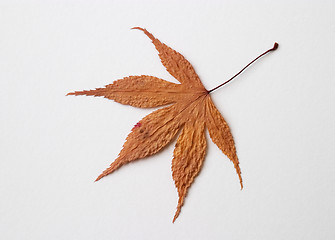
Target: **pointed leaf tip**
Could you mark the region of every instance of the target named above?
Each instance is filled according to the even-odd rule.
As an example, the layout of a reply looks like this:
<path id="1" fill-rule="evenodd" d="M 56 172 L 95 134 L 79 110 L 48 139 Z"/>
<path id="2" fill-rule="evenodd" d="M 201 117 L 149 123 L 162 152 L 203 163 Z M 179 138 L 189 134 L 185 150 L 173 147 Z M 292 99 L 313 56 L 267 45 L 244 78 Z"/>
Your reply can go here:
<path id="1" fill-rule="evenodd" d="M 155 37 L 149 32 L 144 28 L 138 27 L 134 27 L 130 29 L 135 29 L 143 31 L 153 42 L 155 39 Z"/>
<path id="2" fill-rule="evenodd" d="M 135 29 L 144 31 L 146 29 L 139 27 L 132 27 L 131 30 L 135 30 Z"/>
<path id="3" fill-rule="evenodd" d="M 174 223 L 178 217 L 181 211 L 181 207 L 183 206 L 178 206 L 173 219 L 172 223 Z"/>

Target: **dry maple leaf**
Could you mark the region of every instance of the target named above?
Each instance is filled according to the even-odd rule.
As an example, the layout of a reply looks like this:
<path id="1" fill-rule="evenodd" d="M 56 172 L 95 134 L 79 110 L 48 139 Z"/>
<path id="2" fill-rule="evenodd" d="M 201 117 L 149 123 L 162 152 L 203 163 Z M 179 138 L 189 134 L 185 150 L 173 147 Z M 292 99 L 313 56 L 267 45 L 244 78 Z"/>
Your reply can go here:
<path id="1" fill-rule="evenodd" d="M 213 103 L 209 93 L 225 84 L 233 79 L 252 63 L 265 54 L 276 49 L 278 45 L 277 43 L 270 49 L 259 56 L 228 81 L 209 91 L 206 90 L 191 64 L 179 53 L 158 40 L 145 29 L 136 27 L 132 29 L 142 30 L 152 41 L 158 52 L 162 63 L 170 74 L 180 82 L 180 84 L 173 83 L 151 76 L 144 75 L 138 76 L 131 76 L 118 80 L 107 86 L 93 90 L 72 92 L 66 95 L 77 95 L 102 96 L 120 103 L 142 108 L 150 108 L 170 104 L 169 106 L 157 110 L 145 117 L 136 124 L 128 136 L 118 157 L 96 180 L 97 181 L 106 176 L 127 163 L 155 154 L 171 142 L 181 129 L 174 151 L 172 163 L 172 174 L 179 197 L 177 209 L 173 219 L 173 223 L 178 216 L 189 188 L 202 167 L 206 151 L 206 145 L 205 128 L 207 128 L 211 139 L 233 163 L 239 178 L 241 189 L 243 188 L 240 167 L 233 138 L 228 125 Z"/>

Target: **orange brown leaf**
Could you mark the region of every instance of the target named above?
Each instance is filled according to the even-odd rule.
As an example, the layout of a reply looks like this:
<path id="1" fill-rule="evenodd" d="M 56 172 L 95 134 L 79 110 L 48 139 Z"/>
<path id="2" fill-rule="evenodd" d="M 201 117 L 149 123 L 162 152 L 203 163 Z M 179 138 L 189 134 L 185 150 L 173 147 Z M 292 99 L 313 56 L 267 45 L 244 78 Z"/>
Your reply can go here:
<path id="1" fill-rule="evenodd" d="M 200 171 L 206 154 L 206 145 L 205 128 L 207 128 L 212 140 L 233 163 L 240 180 L 242 189 L 242 178 L 233 138 L 227 123 L 214 105 L 207 90 L 203 85 L 191 64 L 179 53 L 161 42 L 145 29 L 137 27 L 133 29 L 141 30 L 151 39 L 157 50 L 162 63 L 170 74 L 178 80 L 181 84 L 176 84 L 151 76 L 130 76 L 116 81 L 103 88 L 98 88 L 94 90 L 72 92 L 67 95 L 102 96 L 120 103 L 143 108 L 147 108 L 170 104 L 166 107 L 157 110 L 145 117 L 136 124 L 128 136 L 118 157 L 96 180 L 97 181 L 111 173 L 125 164 L 155 154 L 166 146 L 181 131 L 175 147 L 172 163 L 172 174 L 179 197 L 177 208 L 173 221 L 178 217 L 182 207 L 189 188 Z"/>

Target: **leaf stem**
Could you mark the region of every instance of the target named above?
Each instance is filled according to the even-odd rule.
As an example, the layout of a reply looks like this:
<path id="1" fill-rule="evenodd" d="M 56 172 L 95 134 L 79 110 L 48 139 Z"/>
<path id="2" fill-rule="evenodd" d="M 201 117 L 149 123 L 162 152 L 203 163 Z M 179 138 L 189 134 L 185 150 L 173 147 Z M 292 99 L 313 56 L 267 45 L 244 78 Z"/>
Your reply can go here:
<path id="1" fill-rule="evenodd" d="M 270 49 L 266 51 L 257 57 L 249 63 L 241 70 L 231 78 L 225 82 L 214 88 L 208 91 L 208 93 L 209 93 L 217 89 L 230 82 L 231 81 L 241 73 L 248 67 L 257 60 L 268 53 L 272 51 L 274 51 L 278 48 L 278 44 L 279 43 L 275 42 L 273 47 Z"/>

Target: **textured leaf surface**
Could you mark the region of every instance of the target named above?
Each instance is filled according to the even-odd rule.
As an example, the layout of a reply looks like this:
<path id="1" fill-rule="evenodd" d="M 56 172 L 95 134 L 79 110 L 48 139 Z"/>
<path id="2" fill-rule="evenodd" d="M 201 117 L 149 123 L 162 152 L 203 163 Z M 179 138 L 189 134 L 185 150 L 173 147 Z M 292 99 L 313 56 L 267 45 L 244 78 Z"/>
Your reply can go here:
<path id="1" fill-rule="evenodd" d="M 130 76 L 116 81 L 106 87 L 93 90 L 72 92 L 67 95 L 102 96 L 120 103 L 143 108 L 155 107 L 168 104 L 172 104 L 157 110 L 145 117 L 136 124 L 128 136 L 118 157 L 96 180 L 106 176 L 125 164 L 154 154 L 161 150 L 174 139 L 176 135 L 180 132 L 173 155 L 172 166 L 172 174 L 179 197 L 177 208 L 173 221 L 179 216 L 182 207 L 189 188 L 200 171 L 206 154 L 206 147 L 205 128 L 207 127 L 212 140 L 233 163 L 242 185 L 242 178 L 233 138 L 228 125 L 215 106 L 191 64 L 179 53 L 161 42 L 145 29 L 141 28 L 133 28 L 143 31 L 152 41 L 158 52 L 162 63 L 170 74 L 176 78 L 181 84 L 176 84 L 151 76 Z"/>
<path id="2" fill-rule="evenodd" d="M 208 96 L 206 100 L 206 125 L 208 129 L 211 139 L 233 163 L 240 180 L 241 188 L 243 188 L 240 168 L 239 167 L 239 163 L 236 151 L 234 140 L 228 125 L 220 113 L 217 109 L 209 96 Z"/>
<path id="3" fill-rule="evenodd" d="M 132 29 L 137 29 L 141 30 L 151 39 L 157 50 L 162 63 L 166 68 L 168 72 L 187 88 L 193 88 L 197 87 L 201 89 L 205 89 L 202 84 L 192 65 L 184 58 L 184 56 L 179 53 L 161 42 L 145 29 L 137 27 Z"/>
<path id="4" fill-rule="evenodd" d="M 198 174 L 200 170 L 205 156 L 206 150 L 205 125 L 203 113 L 203 101 L 200 102 L 193 112 L 192 119 L 186 122 L 182 132 L 177 141 L 174 152 L 174 157 L 172 161 L 172 166 L 173 178 L 178 191 L 179 199 L 177 209 L 173 221 L 175 221 L 179 214 L 188 190 L 195 178 Z"/>
<path id="5" fill-rule="evenodd" d="M 155 107 L 172 103 L 178 100 L 179 93 L 183 91 L 179 84 L 175 84 L 152 76 L 141 75 L 143 76 L 129 76 L 110 84 L 103 88 L 98 88 L 93 90 L 76 91 L 67 95 L 73 95 L 102 96 L 106 98 L 111 99 L 122 104 L 129 105 L 136 107 L 146 108 Z"/>

